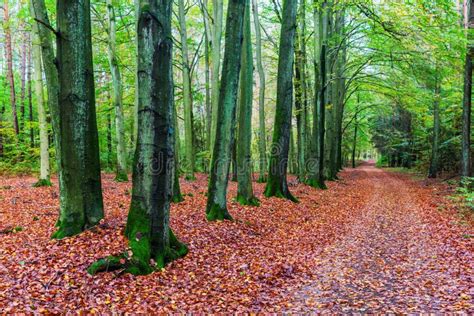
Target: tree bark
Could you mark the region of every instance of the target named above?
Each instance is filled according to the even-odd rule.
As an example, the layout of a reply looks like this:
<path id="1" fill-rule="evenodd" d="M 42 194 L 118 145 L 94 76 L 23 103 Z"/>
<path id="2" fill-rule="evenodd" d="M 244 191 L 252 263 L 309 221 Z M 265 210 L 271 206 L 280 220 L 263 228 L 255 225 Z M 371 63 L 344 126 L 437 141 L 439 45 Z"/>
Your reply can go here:
<path id="1" fill-rule="evenodd" d="M 113 4 L 113 0 L 107 0 L 107 15 L 109 32 L 108 37 L 108 57 L 112 80 L 113 88 L 112 101 L 115 111 L 115 123 L 117 148 L 116 146 L 117 154 L 117 158 L 116 175 L 115 180 L 119 182 L 124 182 L 128 181 L 126 161 L 127 153 L 126 151 L 125 140 L 124 117 L 123 112 L 122 87 L 122 81 L 120 69 L 118 63 L 116 48 L 116 30 L 115 13 Z"/>
<path id="2" fill-rule="evenodd" d="M 186 246 L 179 242 L 169 227 L 169 213 L 173 182 L 174 147 L 173 110 L 174 105 L 172 69 L 171 0 L 140 0 L 138 31 L 138 72 L 139 82 L 138 135 L 133 172 L 133 180 L 132 199 L 125 233 L 129 241 L 129 245 L 133 254 L 125 263 L 127 271 L 133 274 L 147 274 L 153 271 L 154 267 L 150 265 L 150 259 L 156 263 L 156 267 L 161 268 L 167 263 L 185 255 L 187 251 Z"/>
<path id="3" fill-rule="evenodd" d="M 265 91 L 266 85 L 265 80 L 265 73 L 262 58 L 262 46 L 260 24 L 259 17 L 257 0 L 252 0 L 253 12 L 254 25 L 256 41 L 256 59 L 259 81 L 259 129 L 258 133 L 259 163 L 259 177 L 258 182 L 265 182 L 266 180 L 267 158 L 266 147 L 265 115 Z"/>
<path id="4" fill-rule="evenodd" d="M 4 14 L 3 26 L 5 37 L 5 49 L 7 65 L 7 78 L 9 83 L 10 93 L 10 102 L 12 111 L 13 125 L 14 130 L 16 135 L 19 135 L 19 127 L 16 104 L 15 84 L 13 70 L 13 63 L 12 44 L 10 23 L 9 10 L 9 0 L 4 0 L 4 4 L 3 8 Z"/>
<path id="5" fill-rule="evenodd" d="M 433 130 L 432 149 L 430 165 L 428 177 L 431 178 L 436 178 L 438 174 L 439 168 L 439 148 L 440 126 L 440 114 L 439 110 L 440 102 L 440 97 L 441 89 L 440 84 L 436 78 L 435 86 L 433 106 Z"/>
<path id="6" fill-rule="evenodd" d="M 237 147 L 237 175 L 238 187 L 236 200 L 243 205 L 259 205 L 258 199 L 253 195 L 252 180 L 251 139 L 252 133 L 251 127 L 253 102 L 253 64 L 252 45 L 251 32 L 250 11 L 251 9 L 248 1 L 245 8 L 244 25 L 244 29 L 241 64 L 242 64 L 240 79 L 239 117 Z"/>
<path id="7" fill-rule="evenodd" d="M 287 182 L 287 177 L 288 157 L 290 136 L 293 96 L 293 71 L 297 4 L 297 0 L 285 0 L 283 8 L 283 16 L 280 39 L 277 85 L 277 94 L 275 120 L 268 178 L 264 194 L 268 197 L 274 196 L 289 199 L 295 202 L 298 200 L 290 193 Z"/>
<path id="8" fill-rule="evenodd" d="M 74 235 L 97 224 L 104 216 L 103 207 L 99 155 L 98 138 L 96 118 L 94 81 L 93 74 L 90 13 L 90 0 L 80 0 L 72 2 L 68 0 L 57 0 L 57 23 L 58 27 L 57 46 L 57 64 L 59 83 L 59 133 L 56 135 L 60 144 L 59 167 L 62 171 L 60 193 L 60 214 L 57 224 L 58 230 L 53 234 L 53 238 L 61 238 Z"/>
<path id="9" fill-rule="evenodd" d="M 474 37 L 471 32 L 474 32 L 474 5 L 472 0 L 469 0 L 470 5 L 468 23 L 468 38 L 467 51 L 465 59 L 464 80 L 463 112 L 462 116 L 463 120 L 462 137 L 462 176 L 469 177 L 471 176 L 471 153 L 470 148 L 471 142 L 470 138 L 471 128 L 471 109 L 472 87 L 472 82 L 473 64 L 472 66 L 474 55 Z"/>
<path id="10" fill-rule="evenodd" d="M 221 58 L 221 44 L 223 24 L 223 0 L 213 0 L 213 16 L 212 39 L 211 46 L 212 44 L 211 71 L 211 96 L 212 106 L 211 137 L 210 147 L 211 155 L 213 152 L 216 135 L 217 117 L 218 117 L 220 94 L 220 84 L 219 77 Z"/>
<path id="11" fill-rule="evenodd" d="M 222 71 L 219 99 L 217 114 L 216 129 L 220 132 L 215 134 L 215 138 L 211 164 L 210 176 L 206 214 L 208 220 L 217 220 L 232 219 L 227 209 L 226 200 L 232 141 L 234 137 L 234 132 L 238 86 L 239 74 L 241 62 L 243 31 L 243 22 L 246 0 L 229 0 L 226 25 L 225 46 L 225 50 Z"/>
<path id="12" fill-rule="evenodd" d="M 184 165 L 185 169 L 186 179 L 191 180 L 195 180 L 194 172 L 195 166 L 193 139 L 193 133 L 192 110 L 193 106 L 192 101 L 192 82 L 190 74 L 190 67 L 187 40 L 187 35 L 185 15 L 184 0 L 178 0 L 178 16 L 180 28 L 182 63 L 183 89 L 184 120 L 185 140 L 185 156 L 186 160 Z"/>

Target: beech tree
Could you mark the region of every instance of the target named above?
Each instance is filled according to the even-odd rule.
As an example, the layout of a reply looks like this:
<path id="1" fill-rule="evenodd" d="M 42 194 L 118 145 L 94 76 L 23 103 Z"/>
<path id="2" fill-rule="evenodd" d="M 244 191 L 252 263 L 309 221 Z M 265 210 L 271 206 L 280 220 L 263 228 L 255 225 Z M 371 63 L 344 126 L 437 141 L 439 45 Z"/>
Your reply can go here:
<path id="1" fill-rule="evenodd" d="M 283 15 L 280 38 L 278 68 L 276 109 L 272 145 L 270 156 L 268 178 L 265 190 L 265 197 L 275 196 L 289 199 L 296 202 L 298 200 L 290 193 L 287 182 L 287 172 L 292 110 L 293 96 L 293 69 L 296 23 L 297 0 L 285 0 L 283 7 Z"/>
<path id="2" fill-rule="evenodd" d="M 171 20 L 172 0 L 140 0 L 139 6 L 138 37 L 138 61 L 139 95 L 137 147 L 134 160 L 132 198 L 125 231 L 131 251 L 116 257 L 109 257 L 98 261 L 89 267 L 89 272 L 93 274 L 102 270 L 123 267 L 126 271 L 136 275 L 149 274 L 156 268 L 162 268 L 169 262 L 187 254 L 187 247 L 178 240 L 169 226 L 169 212 L 173 186 L 174 144 L 173 112 L 174 102 L 172 67 L 172 53 Z"/>
<path id="3" fill-rule="evenodd" d="M 251 129 L 253 98 L 253 61 L 251 37 L 250 8 L 248 0 L 245 6 L 243 41 L 241 64 L 242 64 L 240 76 L 240 89 L 238 125 L 237 154 L 237 178 L 238 184 L 237 201 L 244 205 L 259 205 L 258 199 L 253 195 L 252 180 L 251 149 Z"/>
<path id="4" fill-rule="evenodd" d="M 206 214 L 208 220 L 217 220 L 232 219 L 227 209 L 227 202 L 226 200 L 229 170 L 231 157 L 231 149 L 234 136 L 234 131 L 239 75 L 241 63 L 243 32 L 243 26 L 244 14 L 247 0 L 230 0 L 228 5 L 225 40 L 225 49 L 220 86 L 220 90 L 216 124 L 216 128 L 219 132 L 215 134 L 215 138 L 212 156 L 211 165 Z"/>
<path id="5" fill-rule="evenodd" d="M 56 135 L 60 144 L 59 166 L 60 172 L 60 214 L 57 224 L 58 229 L 52 236 L 59 239 L 77 234 L 97 224 L 104 216 L 103 209 L 97 127 L 96 121 L 95 98 L 92 56 L 90 13 L 90 0 L 79 0 L 74 2 L 67 0 L 57 0 L 57 64 L 59 83 L 58 111 L 59 117 L 59 129 Z"/>

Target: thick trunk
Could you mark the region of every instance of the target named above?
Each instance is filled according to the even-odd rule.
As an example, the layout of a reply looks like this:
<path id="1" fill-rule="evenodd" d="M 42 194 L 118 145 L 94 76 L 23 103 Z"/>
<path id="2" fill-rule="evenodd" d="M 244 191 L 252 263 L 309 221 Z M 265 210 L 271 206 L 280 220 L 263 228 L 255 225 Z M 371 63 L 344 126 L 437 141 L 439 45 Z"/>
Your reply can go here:
<path id="1" fill-rule="evenodd" d="M 194 157 L 193 140 L 192 103 L 192 85 L 190 73 L 190 67 L 187 40 L 187 34 L 185 16 L 184 0 L 178 0 L 178 15 L 179 19 L 181 43 L 182 63 L 183 89 L 184 120 L 184 129 L 185 133 L 184 137 L 185 147 L 185 169 L 186 179 L 191 180 L 195 180 L 194 172 L 195 168 Z"/>
<path id="2" fill-rule="evenodd" d="M 12 44 L 10 23 L 9 10 L 8 3 L 9 5 L 9 0 L 4 0 L 4 4 L 3 8 L 4 14 L 3 26 L 5 37 L 5 49 L 7 65 L 7 78 L 9 83 L 10 93 L 10 101 L 12 113 L 13 123 L 14 130 L 17 136 L 19 133 L 19 128 L 16 104 L 15 84 L 13 70 L 13 63 Z"/>
<path id="3" fill-rule="evenodd" d="M 433 131 L 432 148 L 431 159 L 428 177 L 431 178 L 436 178 L 438 174 L 439 168 L 439 147 L 440 125 L 440 115 L 439 111 L 440 101 L 440 96 L 441 90 L 440 83 L 437 81 L 435 84 L 434 98 L 433 105 Z"/>
<path id="4" fill-rule="evenodd" d="M 212 38 L 211 77 L 211 96 L 212 108 L 211 133 L 210 150 L 212 155 L 215 145 L 217 124 L 220 96 L 220 83 L 219 78 L 221 58 L 221 44 L 223 24 L 223 0 L 213 0 L 213 17 Z"/>
<path id="5" fill-rule="evenodd" d="M 262 46 L 260 25 L 258 9 L 257 0 L 252 0 L 253 12 L 254 25 L 256 41 L 256 60 L 259 79 L 259 130 L 258 134 L 259 162 L 259 182 L 265 182 L 266 180 L 267 157 L 266 150 L 266 143 L 265 120 L 265 73 L 263 64 L 262 59 Z"/>
<path id="6" fill-rule="evenodd" d="M 243 19 L 246 0 L 229 0 L 226 25 L 225 48 L 217 114 L 216 129 L 220 132 L 215 134 L 214 146 L 212 156 L 206 213 L 208 220 L 217 220 L 232 219 L 227 210 L 226 200 L 232 141 L 234 137 L 234 131 L 239 74 L 241 63 L 242 44 L 243 32 Z"/>
<path id="7" fill-rule="evenodd" d="M 244 35 L 242 51 L 240 82 L 239 115 L 237 147 L 237 182 L 238 180 L 237 201 L 244 205 L 258 205 L 258 199 L 253 195 L 252 180 L 251 147 L 251 138 L 252 132 L 251 128 L 253 101 L 253 61 L 251 35 L 250 8 L 250 3 L 246 3 L 244 22 Z"/>
<path id="8" fill-rule="evenodd" d="M 90 13 L 90 0 L 80 0 L 72 2 L 67 0 L 57 0 L 57 23 L 58 27 L 57 50 L 59 89 L 59 132 L 57 136 L 60 144 L 60 167 L 62 185 L 60 191 L 61 207 L 59 219 L 57 223 L 58 229 L 53 237 L 58 239 L 77 234 L 99 223 L 104 214 L 102 197 L 97 127 L 96 118 L 92 56 Z"/>
<path id="9" fill-rule="evenodd" d="M 173 182 L 174 147 L 173 110 L 172 45 L 171 28 L 171 11 L 172 1 L 168 0 L 151 1 L 141 0 L 140 5 L 138 28 L 138 73 L 139 81 L 138 136 L 133 171 L 133 178 L 132 199 L 125 232 L 129 242 L 132 255 L 123 254 L 125 263 L 118 262 L 118 258 L 108 258 L 100 260 L 89 268 L 90 273 L 101 271 L 111 263 L 117 268 L 124 267 L 126 271 L 136 275 L 151 273 L 155 268 L 152 263 L 156 263 L 156 268 L 163 268 L 165 264 L 186 254 L 188 248 L 178 241 L 169 227 L 169 213 Z"/>
<path id="10" fill-rule="evenodd" d="M 113 88 L 112 101 L 115 111 L 115 121 L 117 149 L 117 164 L 115 180 L 120 182 L 124 181 L 128 181 L 126 159 L 127 154 L 125 144 L 125 135 L 123 110 L 122 91 L 122 82 L 120 69 L 118 64 L 116 48 L 116 29 L 115 14 L 113 4 L 113 0 L 107 0 L 107 14 L 109 30 L 108 47 L 108 59 L 111 72 Z"/>
<path id="11" fill-rule="evenodd" d="M 268 178 L 265 193 L 266 197 L 275 196 L 289 199 L 293 201 L 298 200 L 290 193 L 287 182 L 287 170 L 290 135 L 293 97 L 293 74 L 294 52 L 296 25 L 297 0 L 285 0 L 283 8 L 283 18 L 280 37 L 279 57 L 277 83 L 277 94 L 275 120 Z"/>

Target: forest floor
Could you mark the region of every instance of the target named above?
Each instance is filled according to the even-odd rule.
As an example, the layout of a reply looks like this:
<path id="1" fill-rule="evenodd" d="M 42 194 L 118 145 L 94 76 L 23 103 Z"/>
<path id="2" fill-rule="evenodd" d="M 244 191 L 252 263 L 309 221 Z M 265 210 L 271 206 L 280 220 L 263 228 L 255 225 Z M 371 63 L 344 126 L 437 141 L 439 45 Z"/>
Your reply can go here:
<path id="1" fill-rule="evenodd" d="M 459 216 L 459 210 L 447 197 L 449 191 L 444 183 L 415 180 L 408 175 L 384 171 L 367 164 L 355 169 L 347 169 L 340 174 L 340 180 L 328 183 L 329 189 L 324 191 L 312 189 L 290 178 L 291 190 L 301 200 L 298 204 L 275 198 L 262 198 L 264 184 L 254 184 L 256 194 L 261 200 L 261 207 L 243 207 L 229 199 L 229 210 L 236 221 L 207 223 L 204 215 L 207 181 L 203 174 L 194 182 L 182 181 L 182 191 L 187 195 L 185 201 L 172 207 L 171 225 L 178 237 L 189 246 L 190 253 L 155 274 L 137 277 L 113 271 L 90 277 L 85 269 L 96 259 L 125 250 L 126 241 L 122 236 L 129 204 L 131 183 L 114 183 L 111 175 L 102 176 L 106 217 L 99 226 L 78 236 L 58 241 L 50 239 L 58 211 L 58 185 L 48 188 L 32 188 L 35 179 L 31 177 L 0 178 L 0 243 L 0 312 L 51 312 L 79 311 L 107 313 L 120 312 L 339 312 L 474 312 L 474 264 L 473 221 Z M 231 182 L 229 198 L 235 197 L 236 184 Z"/>

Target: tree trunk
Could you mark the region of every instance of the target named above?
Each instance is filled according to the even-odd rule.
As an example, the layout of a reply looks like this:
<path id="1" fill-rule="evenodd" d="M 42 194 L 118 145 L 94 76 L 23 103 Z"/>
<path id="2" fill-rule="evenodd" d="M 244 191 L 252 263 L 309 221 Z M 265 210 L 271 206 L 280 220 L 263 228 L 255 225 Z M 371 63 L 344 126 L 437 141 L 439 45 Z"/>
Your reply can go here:
<path id="1" fill-rule="evenodd" d="M 43 83 L 42 76 L 41 49 L 38 31 L 38 27 L 36 23 L 33 23 L 32 27 L 33 31 L 32 54 L 32 59 L 34 70 L 34 86 L 38 115 L 39 128 L 40 146 L 40 174 L 39 179 L 35 184 L 35 186 L 51 186 L 50 177 L 49 150 L 49 143 L 47 119 L 46 109 L 44 103 Z"/>
<path id="2" fill-rule="evenodd" d="M 210 70 L 210 46 L 212 37 L 209 23 L 208 8 L 207 3 L 209 2 L 206 0 L 200 2 L 201 6 L 201 11 L 204 23 L 205 29 L 205 52 L 204 50 L 205 58 L 205 93 L 206 91 L 205 99 L 206 105 L 205 109 L 206 113 L 206 147 L 210 152 L 211 140 L 211 133 L 212 111 L 211 93 Z"/>
<path id="3" fill-rule="evenodd" d="M 242 64 L 240 79 L 239 115 L 237 149 L 237 175 L 238 187 L 236 200 L 243 205 L 259 205 L 258 199 L 253 195 L 252 180 L 251 139 L 252 132 L 251 128 L 253 101 L 253 66 L 252 43 L 251 35 L 250 8 L 249 2 L 246 3 L 244 22 L 244 29 L 241 64 Z"/>
<path id="4" fill-rule="evenodd" d="M 97 126 L 96 119 L 94 82 L 92 60 L 91 30 L 90 17 L 90 0 L 80 0 L 72 2 L 68 0 L 57 0 L 57 23 L 58 27 L 57 50 L 59 89 L 59 132 L 57 136 L 60 144 L 60 164 L 62 185 L 60 190 L 61 208 L 59 219 L 57 223 L 58 229 L 53 237 L 59 239 L 77 234 L 99 223 L 104 214 L 102 196 Z"/>
<path id="5" fill-rule="evenodd" d="M 474 57 L 474 39 L 471 33 L 474 32 L 474 5 L 472 0 L 469 0 L 470 6 L 468 24 L 469 31 L 468 32 L 468 44 L 465 62 L 464 85 L 463 110 L 462 119 L 463 117 L 462 140 L 462 176 L 469 177 L 471 176 L 471 154 L 470 147 L 471 143 L 470 139 L 471 129 L 471 109 L 472 87 L 472 78 L 473 68 L 472 61 Z"/>
<path id="6" fill-rule="evenodd" d="M 5 37 L 5 47 L 7 66 L 7 78 L 9 83 L 10 93 L 10 101 L 12 112 L 13 124 L 14 130 L 16 135 L 19 135 L 19 128 L 16 104 L 15 84 L 14 80 L 13 67 L 13 63 L 12 44 L 10 23 L 9 10 L 9 0 L 4 0 L 4 4 L 3 8 L 4 14 L 3 26 Z"/>
<path id="7" fill-rule="evenodd" d="M 59 95 L 59 82 L 53 45 L 51 37 L 51 30 L 46 26 L 50 26 L 50 24 L 45 5 L 44 0 L 30 0 L 30 13 L 36 22 L 35 24 L 37 28 L 41 50 L 41 57 L 43 64 L 48 95 L 48 104 L 51 116 L 54 136 L 54 142 L 56 154 L 56 161 L 57 165 L 60 191 L 63 186 L 62 175 L 63 170 L 60 165 L 61 145 L 59 141 L 60 136 L 59 135 L 60 130 L 59 123 L 59 103 L 58 99 Z"/>
<path id="8" fill-rule="evenodd" d="M 139 83 L 138 134 L 133 173 L 133 180 L 132 199 L 125 232 L 128 239 L 132 254 L 125 264 L 126 271 L 136 275 L 152 273 L 154 267 L 149 264 L 154 261 L 157 268 L 163 268 L 165 264 L 187 254 L 187 247 L 178 241 L 169 227 L 169 212 L 173 181 L 174 148 L 173 109 L 172 43 L 171 30 L 171 16 L 172 0 L 160 0 L 152 1 L 140 0 L 140 6 L 138 28 L 138 71 Z"/>
<path id="9" fill-rule="evenodd" d="M 230 0 L 228 6 L 225 41 L 225 50 L 223 64 L 216 124 L 216 129 L 220 132 L 215 134 L 215 138 L 211 164 L 209 188 L 208 189 L 208 198 L 206 212 L 208 220 L 217 220 L 232 219 L 227 210 L 226 200 L 229 170 L 231 155 L 231 149 L 234 133 L 239 74 L 241 62 L 243 31 L 243 20 L 246 0 Z"/>
<path id="10" fill-rule="evenodd" d="M 439 113 L 441 86 L 440 88 L 440 83 L 436 78 L 435 86 L 433 106 L 433 132 L 431 160 L 430 165 L 428 177 L 431 178 L 436 178 L 438 174 L 439 168 L 439 148 L 440 126 L 440 111 Z"/>
<path id="11" fill-rule="evenodd" d="M 317 111 L 317 120 L 318 126 L 314 128 L 317 139 L 317 155 L 315 156 L 314 171 L 309 183 L 311 186 L 323 189 L 326 188 L 324 175 L 325 145 L 325 119 L 326 97 L 327 84 L 326 79 L 327 42 L 328 14 L 327 1 L 323 1 L 319 17 L 319 55 L 319 67 L 318 71 L 319 75 L 319 105 Z"/>
<path id="12" fill-rule="evenodd" d="M 20 74 L 20 100 L 19 104 L 20 108 L 19 129 L 20 131 L 24 131 L 25 124 L 26 120 L 26 113 L 25 108 L 27 97 L 27 88 L 28 80 L 27 75 L 28 75 L 27 71 L 28 63 L 27 65 L 28 45 L 27 34 L 22 32 L 21 39 L 22 42 L 21 47 L 21 51 Z M 20 27 L 24 27 L 22 22 Z"/>
<path id="13" fill-rule="evenodd" d="M 107 14 L 109 30 L 108 45 L 108 57 L 111 73 L 113 88 L 112 101 L 115 111 L 115 123 L 117 147 L 117 163 L 115 180 L 119 182 L 124 182 L 128 181 L 126 161 L 127 154 L 125 144 L 124 116 L 123 113 L 122 88 L 122 82 L 120 69 L 118 64 L 116 48 L 116 25 L 115 18 L 116 20 L 113 4 L 113 0 L 107 0 Z"/>
<path id="14" fill-rule="evenodd" d="M 182 64 L 183 88 L 184 121 L 185 139 L 185 156 L 186 160 L 184 165 L 185 169 L 186 179 L 191 180 L 195 180 L 194 171 L 195 170 L 193 142 L 193 133 L 192 110 L 193 106 L 192 101 L 192 82 L 190 74 L 190 67 L 187 40 L 187 34 L 185 16 L 184 0 L 178 0 L 178 13 L 180 29 L 181 42 Z"/>
<path id="15" fill-rule="evenodd" d="M 178 203 L 184 201 L 184 198 L 181 193 L 180 185 L 179 181 L 180 171 L 179 148 L 180 148 L 179 127 L 177 117 L 177 113 L 175 104 L 173 104 L 173 130 L 175 131 L 173 141 L 174 154 L 173 177 L 173 186 L 172 193 L 171 202 Z"/>
<path id="16" fill-rule="evenodd" d="M 34 114 L 33 111 L 32 90 L 32 57 L 32 48 L 30 44 L 30 47 L 28 51 L 28 68 L 27 72 L 28 94 L 28 111 L 29 125 L 30 147 L 33 149 L 35 145 L 34 140 L 33 118 Z M 41 72 L 41 67 L 40 69 L 40 74 Z"/>
<path id="17" fill-rule="evenodd" d="M 264 194 L 268 197 L 275 196 L 289 199 L 295 202 L 298 200 L 289 192 L 287 181 L 287 170 L 291 123 L 293 96 L 293 70 L 297 4 L 297 0 L 285 0 L 283 8 L 283 16 L 280 39 L 277 84 L 277 95 L 275 119 L 268 179 Z"/>
<path id="18" fill-rule="evenodd" d="M 257 0 L 252 0 L 254 25 L 256 41 L 256 57 L 257 67 L 259 79 L 259 130 L 258 134 L 259 162 L 259 177 L 258 182 L 265 182 L 266 180 L 267 157 L 266 150 L 266 143 L 265 120 L 265 90 L 266 86 L 265 81 L 265 73 L 263 64 L 262 59 L 262 51 L 261 34 Z"/>
<path id="19" fill-rule="evenodd" d="M 210 150 L 212 155 L 215 145 L 217 120 L 219 108 L 220 94 L 220 83 L 219 78 L 221 54 L 221 44 L 223 24 L 223 0 L 213 0 L 213 17 L 212 38 L 211 77 L 212 84 L 211 85 L 212 116 L 211 129 L 211 137 Z"/>

